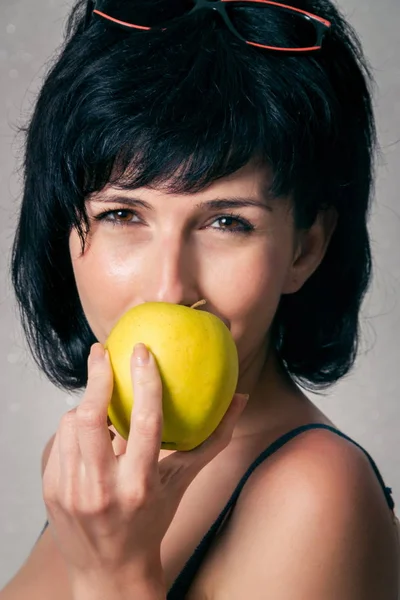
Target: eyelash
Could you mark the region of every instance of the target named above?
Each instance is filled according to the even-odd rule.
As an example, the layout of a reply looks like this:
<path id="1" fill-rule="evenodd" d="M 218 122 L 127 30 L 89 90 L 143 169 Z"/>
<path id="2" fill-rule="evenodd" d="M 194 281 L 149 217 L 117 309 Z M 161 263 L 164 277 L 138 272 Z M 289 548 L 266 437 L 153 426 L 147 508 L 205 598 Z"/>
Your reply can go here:
<path id="1" fill-rule="evenodd" d="M 223 219 L 233 219 L 242 225 L 234 229 L 212 228 L 225 233 L 244 235 L 248 235 L 255 230 L 255 226 L 238 214 L 229 213 L 223 215 L 217 216 L 213 222 Z M 107 218 L 111 215 L 115 215 L 117 213 L 127 213 L 132 215 L 138 217 L 137 213 L 129 209 L 112 209 L 114 210 L 105 211 L 94 217 L 94 221 L 104 221 L 118 227 L 134 226 L 140 224 L 138 222 L 120 221 Z"/>

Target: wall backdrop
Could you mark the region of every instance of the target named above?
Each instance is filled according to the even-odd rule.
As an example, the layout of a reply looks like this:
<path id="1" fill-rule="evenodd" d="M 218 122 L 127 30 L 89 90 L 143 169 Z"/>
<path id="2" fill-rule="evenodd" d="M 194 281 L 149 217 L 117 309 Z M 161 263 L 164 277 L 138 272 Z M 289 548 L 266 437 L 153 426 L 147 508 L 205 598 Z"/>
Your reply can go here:
<path id="1" fill-rule="evenodd" d="M 1 415 L 0 426 L 0 590 L 26 559 L 45 521 L 45 511 L 41 493 L 40 460 L 44 445 L 57 428 L 62 414 L 78 403 L 80 397 L 67 395 L 54 388 L 37 369 L 29 355 L 21 331 L 9 278 L 10 251 L 20 199 L 20 177 L 21 137 L 16 135 L 16 127 L 27 120 L 48 59 L 59 44 L 70 2 L 63 0 L 0 0 L 0 389 Z M 326 396 L 317 398 L 316 402 L 339 427 L 361 444 L 373 455 L 388 485 L 393 488 L 395 502 L 400 503 L 400 403 L 399 399 L 400 377 L 399 341 L 400 337 L 400 90 L 400 1 L 394 0 L 340 0 L 339 4 L 360 35 L 374 71 L 377 87 L 375 98 L 381 148 L 375 201 L 371 222 L 375 273 L 373 285 L 364 305 L 363 339 L 356 367 L 349 376 Z"/>

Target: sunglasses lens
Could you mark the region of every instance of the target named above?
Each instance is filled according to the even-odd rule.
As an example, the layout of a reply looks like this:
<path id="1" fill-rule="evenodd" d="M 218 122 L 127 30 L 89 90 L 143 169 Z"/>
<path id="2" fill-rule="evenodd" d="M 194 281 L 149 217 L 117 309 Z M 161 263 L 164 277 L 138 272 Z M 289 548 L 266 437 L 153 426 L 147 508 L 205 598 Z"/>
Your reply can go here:
<path id="1" fill-rule="evenodd" d="M 239 34 L 249 41 L 270 47 L 285 48 L 305 48 L 314 47 L 317 43 L 317 33 L 313 20 L 295 11 L 268 4 L 252 4 L 248 2 L 226 2 L 227 12 Z"/>
<path id="2" fill-rule="evenodd" d="M 156 27 L 174 19 L 183 16 L 193 8 L 194 4 L 194 0 L 98 0 L 94 9 L 102 12 L 114 19 L 144 27 Z"/>

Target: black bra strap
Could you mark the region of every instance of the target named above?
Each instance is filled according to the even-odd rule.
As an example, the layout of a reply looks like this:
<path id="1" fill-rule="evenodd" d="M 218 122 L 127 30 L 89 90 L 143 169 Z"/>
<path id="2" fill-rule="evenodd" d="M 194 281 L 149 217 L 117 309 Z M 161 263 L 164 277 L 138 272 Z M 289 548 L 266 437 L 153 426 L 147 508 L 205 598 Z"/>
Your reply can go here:
<path id="1" fill-rule="evenodd" d="M 225 518 L 235 505 L 242 489 L 244 485 L 257 466 L 272 454 L 278 450 L 285 444 L 292 439 L 303 432 L 312 429 L 327 429 L 337 434 L 353 443 L 365 453 L 381 485 L 390 509 L 393 510 L 395 505 L 392 496 L 392 492 L 391 488 L 386 487 L 379 471 L 375 463 L 366 450 L 348 436 L 337 429 L 325 424 L 319 423 L 314 423 L 301 426 L 294 429 L 281 436 L 270 445 L 267 449 L 263 451 L 251 465 L 239 482 L 227 504 L 208 532 L 203 538 L 179 575 L 175 581 L 168 595 L 168 600 L 178 600 L 183 597 L 187 590 L 188 584 L 193 578 L 196 573 L 198 566 L 202 561 Z"/>

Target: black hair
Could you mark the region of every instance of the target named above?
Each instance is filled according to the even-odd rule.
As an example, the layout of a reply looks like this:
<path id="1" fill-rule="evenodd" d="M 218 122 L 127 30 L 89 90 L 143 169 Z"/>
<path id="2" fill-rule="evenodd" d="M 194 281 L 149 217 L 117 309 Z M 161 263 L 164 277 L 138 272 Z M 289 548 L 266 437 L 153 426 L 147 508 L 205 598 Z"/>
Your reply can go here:
<path id="1" fill-rule="evenodd" d="M 273 343 L 289 374 L 305 389 L 320 390 L 337 381 L 350 370 L 357 354 L 360 307 L 371 277 L 371 256 L 367 225 L 373 182 L 376 135 L 371 96 L 372 78 L 357 35 L 330 0 L 291 0 L 290 4 L 330 20 L 332 24 L 320 51 L 305 54 L 269 51 L 250 46 L 235 38 L 213 11 L 201 11 L 162 31 L 124 30 L 95 15 L 85 28 L 86 1 L 77 0 L 69 16 L 64 43 L 49 70 L 28 123 L 25 128 L 24 185 L 22 204 L 12 252 L 12 279 L 24 329 L 34 360 L 56 386 L 69 390 L 81 389 L 87 382 L 87 358 L 91 344 L 96 340 L 83 312 L 74 278 L 68 244 L 71 228 L 77 227 L 83 247 L 88 226 L 84 199 L 110 182 L 121 187 L 161 186 L 171 193 L 192 193 L 237 170 L 256 157 L 272 168 L 273 182 L 270 192 L 277 197 L 292 195 L 296 226 L 308 229 L 320 211 L 333 207 L 338 215 L 337 225 L 322 263 L 298 293 L 282 296 L 273 327 Z M 269 27 L 248 8 L 243 25 L 251 40 L 252 30 Z M 152 10 L 171 0 L 145 0 Z M 175 6 L 183 5 L 187 0 L 175 0 Z M 135 0 L 124 5 L 135 9 Z"/>

